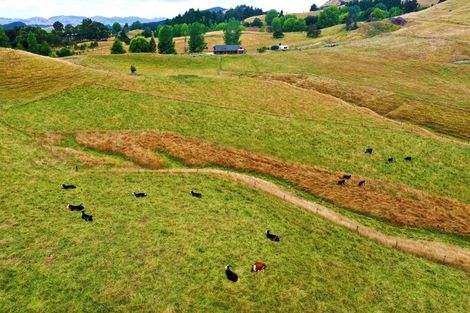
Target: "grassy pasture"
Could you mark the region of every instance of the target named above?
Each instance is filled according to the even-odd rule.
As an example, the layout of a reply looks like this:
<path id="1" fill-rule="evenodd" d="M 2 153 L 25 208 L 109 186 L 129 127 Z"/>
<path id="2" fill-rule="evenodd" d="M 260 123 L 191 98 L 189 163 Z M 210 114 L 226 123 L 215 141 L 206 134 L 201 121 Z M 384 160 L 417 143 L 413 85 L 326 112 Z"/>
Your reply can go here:
<path id="1" fill-rule="evenodd" d="M 160 169 L 166 165 L 152 152 L 156 150 L 165 152 L 175 158 L 193 166 L 206 166 L 215 165 L 269 175 L 287 180 L 295 184 L 300 188 L 340 206 L 388 220 L 397 224 L 411 225 L 418 227 L 436 229 L 447 232 L 468 236 L 470 235 L 468 211 L 470 211 L 470 206 L 461 204 L 442 198 L 433 197 L 427 194 L 398 185 L 388 184 L 382 181 L 375 181 L 367 177 L 353 177 L 346 186 L 338 186 L 338 178 L 342 173 L 331 173 L 311 167 L 288 163 L 243 151 L 230 150 L 210 145 L 206 142 L 183 137 L 172 133 L 150 132 L 84 132 L 76 134 L 76 141 L 89 148 L 105 152 L 110 151 L 125 156 L 137 164 L 150 169 Z M 358 182 L 367 179 L 367 185 L 364 189 L 357 187 Z"/>
<path id="2" fill-rule="evenodd" d="M 134 172 L 135 165 L 116 155 L 99 153 L 76 145 L 70 134 L 61 149 L 78 149 L 83 155 L 67 150 L 53 151 L 41 145 L 37 138 L 49 131 L 71 132 L 81 130 L 164 130 L 202 139 L 225 148 L 237 148 L 291 162 L 381 179 L 469 203 L 470 148 L 452 141 L 440 140 L 411 126 L 399 124 L 337 99 L 349 88 L 354 91 L 353 105 L 369 107 L 384 115 L 422 125 L 449 134 L 465 137 L 468 132 L 468 67 L 447 64 L 456 59 L 468 58 L 466 1 L 449 0 L 423 13 L 409 15 L 410 25 L 395 32 L 364 39 L 363 29 L 349 35 L 337 28 L 325 30 L 324 37 L 344 40 L 339 47 L 286 53 L 216 58 L 207 57 L 134 55 L 116 56 L 91 56 L 74 60 L 89 68 L 0 48 L 0 91 L 0 205 L 4 217 L 0 229 L 0 311 L 25 312 L 233 311 L 394 312 L 468 312 L 470 303 L 470 276 L 463 272 L 388 249 L 266 195 L 224 179 L 194 175 L 160 175 Z M 430 231 L 395 227 L 382 221 L 326 205 L 384 231 L 408 237 L 444 241 L 468 247 L 467 239 Z M 84 202 L 96 219 L 92 224 L 83 223 L 78 215 L 64 209 L 68 202 Z M 229 262 L 242 279 L 235 285 L 228 283 L 222 269 Z M 268 263 L 268 272 L 255 275 L 249 274 L 249 265 L 259 259 Z M 281 245 L 273 245 L 262 236 L 267 227 L 282 236 Z M 65 193 L 57 186 L 64 182 L 78 184 L 80 189 Z M 189 196 L 191 188 L 204 192 L 205 197 L 199 202 Z M 137 200 L 129 194 L 133 191 L 147 191 L 149 198 Z M 170 168 L 184 165 L 160 152 Z M 373 145 L 376 153 L 364 159 L 363 149 Z M 74 166 L 79 160 L 91 162 L 75 173 Z M 128 76 L 131 63 L 138 67 L 138 77 Z M 381 96 L 398 100 L 398 107 L 388 107 L 393 101 L 379 101 Z M 269 39 L 255 33 L 251 45 Z M 384 162 L 390 155 L 401 159 L 391 166 Z M 408 154 L 416 158 L 410 165 L 401 161 Z M 290 188 L 289 183 L 269 178 Z M 292 39 L 303 46 L 303 38 Z M 109 170 L 120 166 L 120 173 Z M 448 18 L 458 21 L 453 27 Z"/>
<path id="3" fill-rule="evenodd" d="M 78 173 L 68 169 L 26 137 L 1 126 L 2 150 L 0 167 L 8 182 L 2 181 L 1 203 L 15 209 L 5 210 L 1 231 L 0 297 L 2 310 L 14 312 L 66 311 L 70 312 L 137 311 L 278 311 L 294 310 L 323 312 L 338 311 L 409 311 L 418 309 L 423 312 L 465 312 L 468 307 L 470 278 L 468 274 L 390 250 L 272 198 L 226 180 L 200 176 L 163 176 L 151 174 L 118 174 L 84 169 Z M 67 212 L 65 205 L 70 202 L 84 202 L 96 219 L 92 224 L 81 222 L 78 213 Z M 224 278 L 223 266 L 230 262 L 242 279 L 236 286 Z M 282 235 L 281 245 L 275 245 L 263 238 L 263 230 L 268 227 Z M 249 264 L 257 260 L 268 262 L 268 272 L 254 275 L 249 272 Z M 75 183 L 81 188 L 65 193 L 57 187 L 62 182 Z M 191 189 L 201 190 L 205 196 L 200 202 L 188 196 Z M 135 190 L 148 192 L 149 198 L 137 200 L 129 194 Z"/>
<path id="4" fill-rule="evenodd" d="M 355 174 L 398 182 L 436 194 L 440 194 L 468 203 L 468 170 L 465 164 L 470 163 L 470 155 L 468 147 L 424 138 L 414 133 L 396 129 L 384 129 L 378 125 L 383 121 L 377 120 L 377 128 L 373 127 L 373 119 L 369 119 L 369 127 L 363 127 L 361 122 L 366 116 L 352 113 L 341 115 L 341 106 L 336 110 L 323 112 L 320 107 L 316 113 L 326 117 L 320 122 L 297 118 L 287 118 L 269 115 L 170 100 L 142 94 L 95 87 L 79 87 L 53 97 L 49 97 L 12 110 L 6 114 L 6 119 L 11 125 L 32 132 L 92 130 L 156 130 L 173 131 L 183 135 L 199 138 L 227 147 L 239 148 L 293 162 L 318 166 L 335 172 L 350 172 Z M 410 165 L 399 159 L 396 164 L 390 165 L 385 162 L 388 156 L 405 156 L 412 155 L 417 159 Z M 365 157 L 363 152 L 366 146 L 373 146 L 377 152 L 369 158 Z M 344 124 L 338 124 L 333 120 L 327 121 L 338 113 L 337 117 L 341 117 Z"/>

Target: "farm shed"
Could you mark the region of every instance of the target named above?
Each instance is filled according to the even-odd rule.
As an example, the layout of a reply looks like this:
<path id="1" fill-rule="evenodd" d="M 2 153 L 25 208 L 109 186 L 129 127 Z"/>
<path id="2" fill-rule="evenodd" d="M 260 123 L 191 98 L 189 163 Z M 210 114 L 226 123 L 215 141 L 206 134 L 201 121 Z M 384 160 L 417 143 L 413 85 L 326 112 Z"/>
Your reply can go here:
<path id="1" fill-rule="evenodd" d="M 239 45 L 218 45 L 214 46 L 214 54 L 245 54 L 246 50 Z"/>

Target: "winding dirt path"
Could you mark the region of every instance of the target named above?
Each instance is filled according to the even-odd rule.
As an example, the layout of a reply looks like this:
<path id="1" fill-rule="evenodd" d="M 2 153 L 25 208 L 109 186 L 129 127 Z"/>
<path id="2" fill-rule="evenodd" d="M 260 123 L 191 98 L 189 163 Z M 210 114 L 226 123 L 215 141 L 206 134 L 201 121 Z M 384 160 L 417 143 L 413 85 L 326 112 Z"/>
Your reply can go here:
<path id="1" fill-rule="evenodd" d="M 438 242 L 415 240 L 392 236 L 387 235 L 359 223 L 353 220 L 343 216 L 326 207 L 297 197 L 279 187 L 273 183 L 259 178 L 244 174 L 229 171 L 213 169 L 172 169 L 170 170 L 157 170 L 153 171 L 145 170 L 140 172 L 150 172 L 164 174 L 192 174 L 215 175 L 226 177 L 238 182 L 245 184 L 284 200 L 287 202 L 307 210 L 324 218 L 338 225 L 340 225 L 354 231 L 363 236 L 374 240 L 386 246 L 417 256 L 425 258 L 432 261 L 448 265 L 470 272 L 470 249 L 454 246 L 447 244 Z M 129 174 L 129 169 L 121 171 Z"/>

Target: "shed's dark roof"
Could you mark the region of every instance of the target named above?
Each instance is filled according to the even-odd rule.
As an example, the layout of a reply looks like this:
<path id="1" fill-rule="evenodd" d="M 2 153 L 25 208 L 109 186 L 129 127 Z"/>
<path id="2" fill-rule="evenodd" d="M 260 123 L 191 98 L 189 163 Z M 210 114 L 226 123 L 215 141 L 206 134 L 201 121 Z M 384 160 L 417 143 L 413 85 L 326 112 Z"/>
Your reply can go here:
<path id="1" fill-rule="evenodd" d="M 237 51 L 238 50 L 241 48 L 240 45 L 215 45 L 214 47 L 214 51 L 221 52 Z"/>

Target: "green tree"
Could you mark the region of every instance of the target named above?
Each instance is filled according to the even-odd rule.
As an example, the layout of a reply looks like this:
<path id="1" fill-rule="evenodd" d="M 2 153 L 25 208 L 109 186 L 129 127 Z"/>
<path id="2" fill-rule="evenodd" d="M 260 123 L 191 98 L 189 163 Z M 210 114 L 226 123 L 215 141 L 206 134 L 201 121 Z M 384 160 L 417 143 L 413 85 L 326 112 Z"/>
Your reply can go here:
<path id="1" fill-rule="evenodd" d="M 317 11 L 318 10 L 318 6 L 316 4 L 312 4 L 310 8 L 310 11 Z"/>
<path id="2" fill-rule="evenodd" d="M 381 20 L 387 17 L 388 13 L 388 12 L 383 10 L 379 8 L 376 8 L 371 12 L 370 17 L 377 18 L 375 19 Z"/>
<path id="3" fill-rule="evenodd" d="M 262 27 L 263 25 L 263 23 L 260 18 L 256 17 L 251 24 L 252 27 Z"/>
<path id="4" fill-rule="evenodd" d="M 157 49 L 157 47 L 154 36 L 152 35 L 149 43 L 150 45 L 150 51 L 151 53 L 155 53 Z"/>
<path id="5" fill-rule="evenodd" d="M 139 35 L 132 39 L 129 46 L 129 51 L 133 53 L 141 53 L 150 52 L 150 45 L 147 41 L 145 37 Z"/>
<path id="6" fill-rule="evenodd" d="M 111 48 L 111 54 L 125 54 L 126 52 L 121 41 L 118 39 L 116 39 L 113 44 Z"/>
<path id="7" fill-rule="evenodd" d="M 181 32 L 182 34 L 182 24 L 176 24 L 174 25 L 173 26 L 173 33 L 174 37 L 180 37 L 182 36 Z"/>
<path id="8" fill-rule="evenodd" d="M 171 27 L 164 25 L 160 30 L 158 36 L 159 41 L 158 44 L 158 50 L 160 54 L 176 54 L 175 45 L 174 41 L 173 40 L 173 32 Z"/>
<path id="9" fill-rule="evenodd" d="M 340 16 L 341 12 L 339 8 L 336 6 L 329 6 L 321 11 L 321 12 L 318 19 L 318 27 L 323 28 L 324 28 L 336 25 L 340 23 Z"/>
<path id="10" fill-rule="evenodd" d="M 129 26 L 128 23 L 124 23 L 126 24 L 124 25 L 122 31 L 126 34 L 128 34 L 129 30 Z"/>
<path id="11" fill-rule="evenodd" d="M 319 30 L 316 24 L 310 24 L 312 25 L 308 25 L 307 32 L 307 37 L 312 38 L 316 38 L 320 36 L 321 32 L 320 28 Z"/>
<path id="12" fill-rule="evenodd" d="M 318 16 L 308 16 L 305 18 L 305 22 L 307 26 L 312 24 L 316 24 L 318 20 Z"/>
<path id="13" fill-rule="evenodd" d="M 199 23 L 195 23 L 191 25 L 190 32 L 189 47 L 189 51 L 192 53 L 197 53 L 201 52 L 205 49 L 207 48 L 207 43 L 205 42 L 204 33 L 204 25 Z"/>
<path id="14" fill-rule="evenodd" d="M 10 47 L 9 39 L 4 30 L 0 28 L 0 47 Z"/>
<path id="15" fill-rule="evenodd" d="M 52 50 L 50 46 L 47 42 L 44 42 L 38 46 L 38 54 L 45 56 L 50 56 L 52 54 Z"/>
<path id="16" fill-rule="evenodd" d="M 295 31 L 300 32 L 306 31 L 307 29 L 307 25 L 304 19 L 297 19 L 296 22 L 295 27 Z"/>
<path id="17" fill-rule="evenodd" d="M 127 44 L 131 43 L 130 42 L 130 39 L 125 31 L 125 29 L 123 28 L 120 33 L 118 37 L 119 40 L 126 43 Z"/>
<path id="18" fill-rule="evenodd" d="M 237 45 L 241 44 L 240 40 L 241 32 L 241 28 L 240 23 L 237 19 L 231 18 L 228 22 L 224 31 L 224 40 L 225 44 L 230 45 Z"/>
<path id="19" fill-rule="evenodd" d="M 283 31 L 288 32 L 294 32 L 296 27 L 296 18 L 287 18 L 284 23 L 283 27 Z"/>
<path id="20" fill-rule="evenodd" d="M 39 48 L 36 36 L 33 32 L 30 31 L 28 34 L 27 39 L 28 51 L 32 53 L 36 53 L 36 55 L 39 51 Z"/>
<path id="21" fill-rule="evenodd" d="M 64 57 L 73 55 L 73 52 L 67 47 L 63 47 L 57 52 L 57 56 L 60 57 Z"/>
<path id="22" fill-rule="evenodd" d="M 64 30 L 64 26 L 61 22 L 57 21 L 53 23 L 53 29 L 57 32 L 63 32 Z"/>
<path id="23" fill-rule="evenodd" d="M 142 23 L 140 21 L 136 21 L 134 22 L 133 22 L 131 26 L 131 30 L 142 29 Z"/>
<path id="24" fill-rule="evenodd" d="M 277 17 L 279 16 L 279 12 L 273 9 L 271 10 L 270 10 L 266 13 L 266 17 L 265 19 L 266 23 L 268 26 L 272 26 L 273 20 Z"/>
<path id="25" fill-rule="evenodd" d="M 118 34 L 121 32 L 122 28 L 120 23 L 116 22 L 112 25 L 112 30 L 113 34 L 117 35 Z"/>
<path id="26" fill-rule="evenodd" d="M 181 25 L 181 36 L 189 36 L 190 32 L 190 26 L 189 28 L 188 24 L 185 23 Z"/>
<path id="27" fill-rule="evenodd" d="M 141 35 L 147 38 L 149 38 L 153 36 L 153 34 L 150 28 L 148 26 L 142 33 Z"/>
<path id="28" fill-rule="evenodd" d="M 273 38 L 283 38 L 284 36 L 282 29 L 282 25 L 281 18 L 277 17 L 272 21 L 272 26 Z"/>
<path id="29" fill-rule="evenodd" d="M 402 9 L 398 7 L 392 7 L 389 11 L 389 12 L 390 17 L 398 16 L 403 14 L 404 13 Z"/>
<path id="30" fill-rule="evenodd" d="M 349 31 L 353 30 L 358 28 L 357 22 L 359 18 L 361 11 L 360 12 L 360 7 L 356 5 L 354 5 L 348 8 L 348 15 L 346 18 L 346 30 Z"/>
<path id="31" fill-rule="evenodd" d="M 406 0 L 401 3 L 401 8 L 403 9 L 404 13 L 408 13 L 413 12 L 418 10 L 419 5 L 417 0 Z"/>

